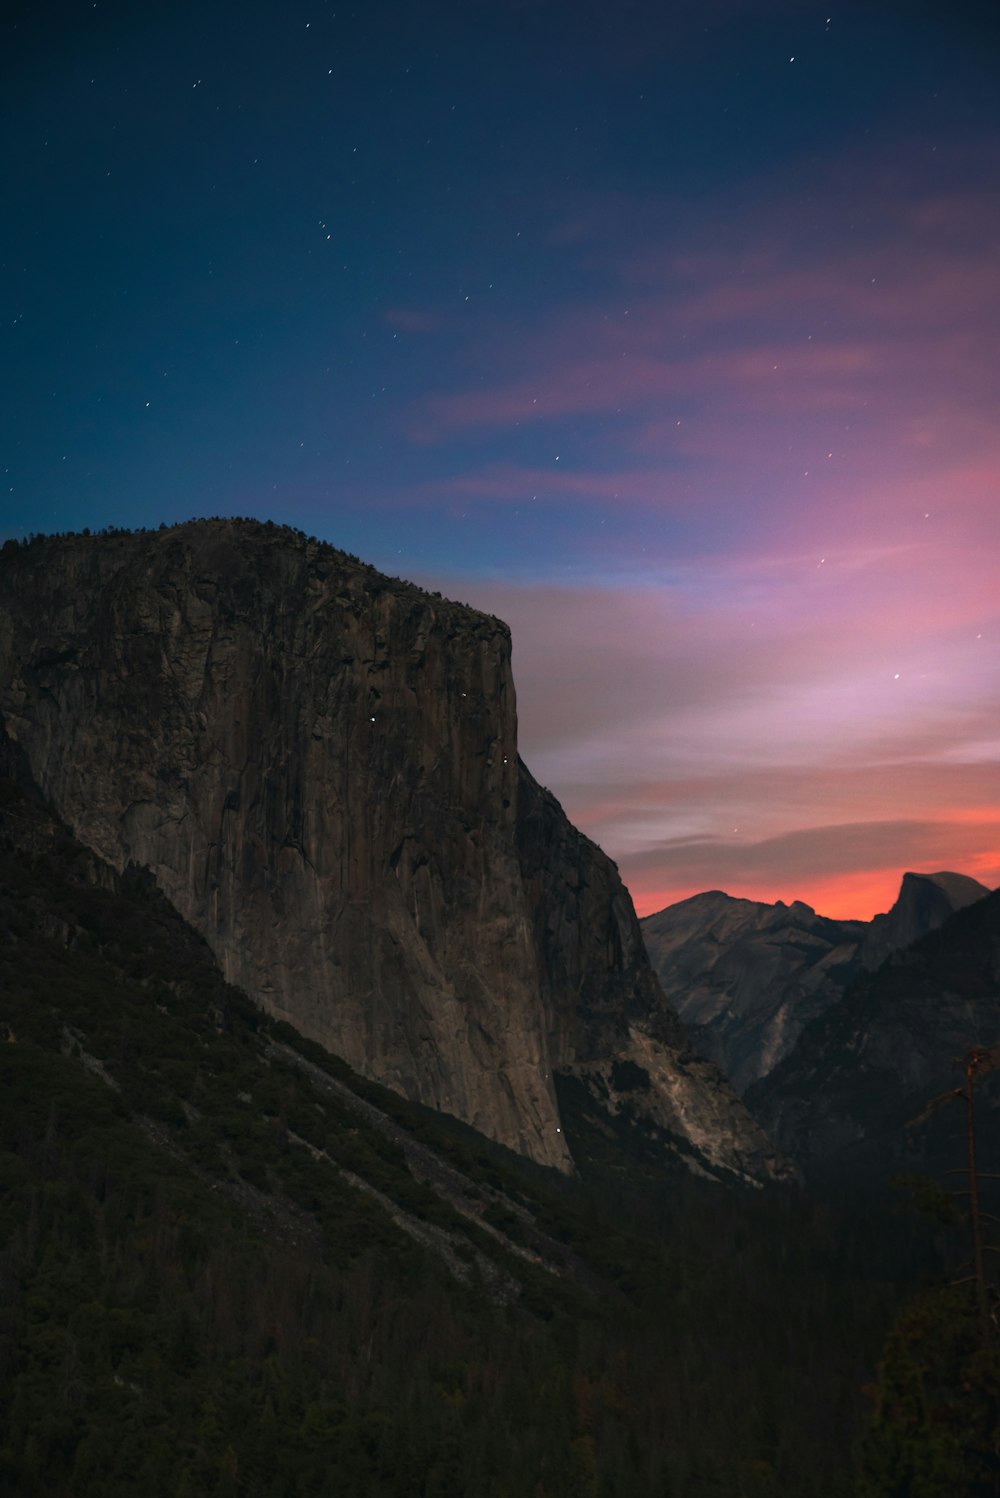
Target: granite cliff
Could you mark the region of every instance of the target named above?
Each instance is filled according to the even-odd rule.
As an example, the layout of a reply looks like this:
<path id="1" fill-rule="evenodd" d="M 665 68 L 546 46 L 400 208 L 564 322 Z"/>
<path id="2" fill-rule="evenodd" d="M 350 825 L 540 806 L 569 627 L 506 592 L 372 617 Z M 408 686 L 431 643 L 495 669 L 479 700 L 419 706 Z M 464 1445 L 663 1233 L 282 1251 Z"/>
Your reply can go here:
<path id="1" fill-rule="evenodd" d="M 904 873 L 896 901 L 888 912 L 874 916 L 869 924 L 858 953 L 862 966 L 868 970 L 874 970 L 893 953 L 908 947 L 945 923 L 955 912 L 981 900 L 990 893 L 988 888 L 969 876 L 947 871 L 931 874 Z"/>
<path id="2" fill-rule="evenodd" d="M 385 577 L 333 548 L 285 529 L 246 521 L 207 521 L 154 532 L 61 537 L 5 546 L 0 561 L 0 708 L 44 795 L 81 841 L 114 867 L 147 866 L 174 907 L 208 940 L 227 979 L 363 1073 L 547 1165 L 572 1168 L 552 1074 L 579 1076 L 607 1109 L 649 1120 L 704 1170 L 759 1178 L 784 1171 L 769 1144 L 714 1068 L 689 1054 L 646 958 L 635 914 L 612 863 L 574 828 L 519 762 L 509 631 L 500 621 Z M 613 1068 L 625 1060 L 630 1086 L 614 1088 Z"/>

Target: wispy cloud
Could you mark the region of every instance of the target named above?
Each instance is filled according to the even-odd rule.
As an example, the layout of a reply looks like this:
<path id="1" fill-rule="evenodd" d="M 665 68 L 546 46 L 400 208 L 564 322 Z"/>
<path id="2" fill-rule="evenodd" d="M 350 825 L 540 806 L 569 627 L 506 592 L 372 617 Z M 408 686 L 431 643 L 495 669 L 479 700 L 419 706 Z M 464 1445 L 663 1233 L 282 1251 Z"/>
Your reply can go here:
<path id="1" fill-rule="evenodd" d="M 732 202 L 703 209 L 699 223 L 668 205 L 576 201 L 555 238 L 569 257 L 587 261 L 592 290 L 563 298 L 545 317 L 483 324 L 477 329 L 484 378 L 473 388 L 437 387 L 409 415 L 422 443 L 462 442 L 463 466 L 446 487 L 472 505 L 506 505 L 513 525 L 522 506 L 587 506 L 591 521 L 575 547 L 578 587 L 563 586 L 553 548 L 531 558 L 530 586 L 464 578 L 455 588 L 512 623 L 524 755 L 580 824 L 617 858 L 643 909 L 714 885 L 767 898 L 804 898 L 835 913 L 867 914 L 890 903 L 903 868 L 958 866 L 990 883 L 1000 878 L 996 724 L 1000 713 L 1000 431 L 995 420 L 1000 398 L 1000 209 L 992 192 L 934 188 L 885 159 L 842 163 L 808 203 L 772 182 L 769 195 L 745 201 L 737 234 Z M 624 251 L 628 214 L 643 230 Z"/>
<path id="2" fill-rule="evenodd" d="M 512 626 L 522 752 L 535 773 L 558 793 L 572 818 L 614 855 L 643 910 L 712 886 L 760 898 L 803 898 L 831 912 L 867 914 L 886 905 L 904 867 L 959 866 L 987 882 L 1000 880 L 996 722 L 1000 721 L 1000 614 L 991 565 L 983 568 L 977 586 L 926 593 L 904 589 L 914 564 L 906 556 L 856 549 L 814 583 L 801 563 L 771 561 L 764 577 L 747 563 L 709 578 L 700 570 L 639 588 L 521 586 L 466 579 L 470 601 L 504 616 Z M 867 871 L 867 912 L 855 873 Z M 887 829 L 906 830 L 893 850 Z"/>

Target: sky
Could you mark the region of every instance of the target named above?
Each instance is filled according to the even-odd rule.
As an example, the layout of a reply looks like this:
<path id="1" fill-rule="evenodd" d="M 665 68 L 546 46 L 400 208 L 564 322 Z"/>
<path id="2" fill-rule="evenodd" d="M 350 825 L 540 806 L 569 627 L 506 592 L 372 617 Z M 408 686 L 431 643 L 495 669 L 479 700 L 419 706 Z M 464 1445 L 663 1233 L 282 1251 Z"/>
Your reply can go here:
<path id="1" fill-rule="evenodd" d="M 521 754 L 578 825 L 615 859 L 642 915 L 707 888 L 761 900 L 804 900 L 825 915 L 868 917 L 892 904 L 903 871 L 956 870 L 1000 884 L 1000 24 L 994 3 L 806 0 L 571 0 L 190 4 L 14 1 L 0 18 L 0 537 L 236 514 L 275 519 L 330 541 L 385 570 L 497 614 L 512 626 Z"/>

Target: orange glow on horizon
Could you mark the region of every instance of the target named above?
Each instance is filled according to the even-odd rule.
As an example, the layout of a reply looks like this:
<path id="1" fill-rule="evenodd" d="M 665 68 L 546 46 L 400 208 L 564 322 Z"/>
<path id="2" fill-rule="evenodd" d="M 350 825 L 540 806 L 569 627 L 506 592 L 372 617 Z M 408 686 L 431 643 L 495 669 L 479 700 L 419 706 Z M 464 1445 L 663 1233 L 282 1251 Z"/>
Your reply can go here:
<path id="1" fill-rule="evenodd" d="M 812 907 L 818 915 L 841 920 L 871 920 L 875 915 L 887 912 L 896 900 L 905 870 L 894 867 L 839 875 L 816 883 L 808 882 L 794 891 L 761 884 L 739 884 L 725 890 L 730 896 L 770 904 L 783 900 L 787 905 L 798 899 Z M 644 918 L 715 886 L 705 886 L 701 889 L 674 887 L 630 890 L 638 916 Z M 971 861 L 967 856 L 953 871 L 966 874 L 992 888 L 996 881 L 1000 854 L 985 854 Z M 934 868 L 914 869 L 909 872 L 926 873 L 940 872 L 949 865 L 941 864 Z"/>

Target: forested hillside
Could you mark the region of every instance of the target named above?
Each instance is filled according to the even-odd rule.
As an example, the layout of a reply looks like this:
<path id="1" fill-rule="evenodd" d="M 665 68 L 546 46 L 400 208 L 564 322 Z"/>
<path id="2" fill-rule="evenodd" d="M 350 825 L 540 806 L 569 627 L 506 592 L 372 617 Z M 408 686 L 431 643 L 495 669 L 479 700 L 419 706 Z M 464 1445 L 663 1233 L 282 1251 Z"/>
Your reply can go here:
<path id="1" fill-rule="evenodd" d="M 623 1122 L 621 1138 L 582 1092 L 565 1096 L 579 1142 L 576 1179 L 529 1165 L 460 1126 L 364 1081 L 224 984 L 207 950 L 140 871 L 118 876 L 79 846 L 43 805 L 8 744 L 0 793 L 0 959 L 2 963 L 2 1296 L 0 1300 L 0 1487 L 40 1498 L 206 1495 L 511 1495 L 849 1496 L 878 1350 L 895 1309 L 931 1253 L 904 1208 L 881 1216 L 807 1198 L 794 1186 L 740 1191 L 666 1169 L 656 1139 Z"/>

